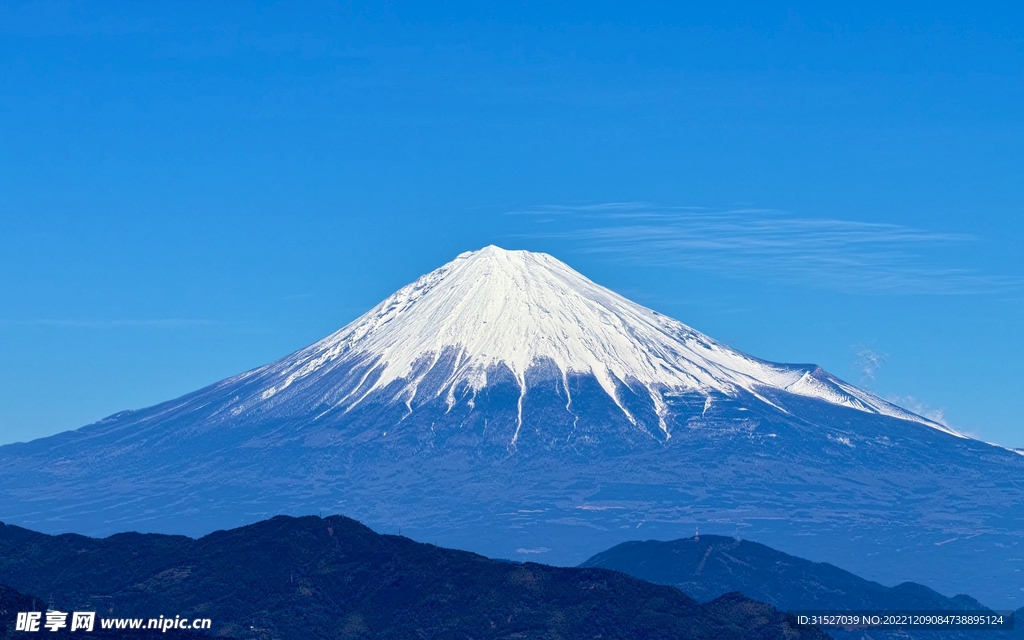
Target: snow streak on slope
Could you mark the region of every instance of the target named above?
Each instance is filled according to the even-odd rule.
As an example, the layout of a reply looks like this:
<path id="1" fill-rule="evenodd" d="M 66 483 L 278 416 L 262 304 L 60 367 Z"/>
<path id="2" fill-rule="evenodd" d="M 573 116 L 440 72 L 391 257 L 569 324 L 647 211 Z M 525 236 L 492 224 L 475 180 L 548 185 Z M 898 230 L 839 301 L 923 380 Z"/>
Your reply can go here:
<path id="1" fill-rule="evenodd" d="M 773 364 L 739 353 L 678 322 L 632 302 L 596 284 L 549 255 L 489 247 L 463 255 L 405 287 L 338 332 L 309 347 L 253 373 L 271 382 L 261 395 L 266 400 L 295 382 L 320 375 L 341 361 L 374 361 L 375 365 L 337 405 L 350 407 L 399 379 L 405 381 L 395 399 L 409 406 L 418 393 L 416 371 L 429 371 L 443 353 L 457 353 L 453 371 L 440 387 L 431 385 L 434 398 L 446 393 L 451 406 L 455 387 L 465 384 L 475 391 L 487 386 L 487 374 L 496 365 L 506 365 L 520 386 L 519 424 L 528 368 L 544 361 L 555 364 L 564 379 L 568 373 L 592 375 L 632 422 L 633 417 L 618 396 L 622 385 L 646 391 L 660 417 L 665 413 L 665 391 L 734 394 L 743 389 L 771 405 L 764 390 L 780 390 L 866 411 L 939 426 L 837 379 L 815 367 Z"/>

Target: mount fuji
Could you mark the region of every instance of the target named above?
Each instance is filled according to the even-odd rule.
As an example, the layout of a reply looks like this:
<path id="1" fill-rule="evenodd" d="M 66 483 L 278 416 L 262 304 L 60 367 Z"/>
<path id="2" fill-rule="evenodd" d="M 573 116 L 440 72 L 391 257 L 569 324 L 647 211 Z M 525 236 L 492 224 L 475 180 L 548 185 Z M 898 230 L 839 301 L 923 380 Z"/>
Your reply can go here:
<path id="1" fill-rule="evenodd" d="M 495 556 L 565 564 L 578 562 L 614 544 L 637 538 L 677 538 L 701 530 L 749 538 L 807 558 L 830 561 L 884 583 L 914 580 L 949 594 L 967 591 L 991 606 L 1020 606 L 1024 547 L 1024 457 L 1014 451 L 976 441 L 834 377 L 815 365 L 774 364 L 742 353 L 596 284 L 549 255 L 491 247 L 469 252 L 403 288 L 333 335 L 279 360 L 154 407 L 118 413 L 94 424 L 44 439 L 0 447 L 0 520 L 40 530 L 101 535 L 130 529 L 196 535 L 253 522 L 277 514 L 342 513 L 382 530 Z"/>

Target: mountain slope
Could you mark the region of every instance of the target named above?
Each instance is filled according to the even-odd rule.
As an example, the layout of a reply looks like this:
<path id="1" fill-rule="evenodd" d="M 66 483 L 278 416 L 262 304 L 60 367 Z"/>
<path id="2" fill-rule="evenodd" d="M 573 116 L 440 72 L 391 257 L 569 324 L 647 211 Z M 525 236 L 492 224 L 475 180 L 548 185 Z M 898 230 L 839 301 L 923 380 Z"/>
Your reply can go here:
<path id="1" fill-rule="evenodd" d="M 579 566 L 612 569 L 655 583 L 673 585 L 699 601 L 711 600 L 726 593 L 736 591 L 784 610 L 962 610 L 966 607 L 980 610 L 986 608 L 967 596 L 947 597 L 924 586 L 907 582 L 892 588 L 867 580 L 827 563 L 816 563 L 778 551 L 758 543 L 721 536 L 703 535 L 699 539 L 689 538 L 670 541 L 630 541 L 593 556 Z"/>
<path id="2" fill-rule="evenodd" d="M 767 362 L 733 350 L 679 322 L 634 303 L 590 281 L 549 255 L 489 247 L 465 254 L 394 293 L 358 319 L 327 338 L 271 364 L 228 379 L 210 388 L 218 394 L 202 393 L 159 414 L 206 411 L 198 416 L 213 424 L 299 415 L 312 423 L 344 419 L 364 404 L 401 409 L 403 418 L 418 409 L 443 402 L 447 414 L 459 403 L 474 408 L 479 392 L 510 381 L 517 390 L 515 424 L 506 445 L 517 445 L 528 389 L 550 379 L 560 400 L 564 400 L 564 419 L 587 421 L 587 407 L 574 404 L 573 382 L 583 379 L 604 391 L 602 402 L 616 405 L 615 422 L 629 422 L 636 432 L 655 439 L 670 439 L 671 402 L 682 394 L 704 398 L 703 415 L 719 397 L 759 402 L 783 412 L 789 396 L 807 397 L 860 411 L 911 420 L 952 433 L 947 427 L 918 416 L 838 379 L 814 365 L 786 365 Z"/>
<path id="3" fill-rule="evenodd" d="M 601 569 L 566 569 L 534 564 L 518 565 L 375 533 L 351 519 L 336 517 L 277 518 L 234 530 L 217 532 L 200 539 L 155 535 L 121 534 L 98 540 L 75 535 L 47 536 L 11 526 L 0 526 L 0 580 L 24 590 L 48 591 L 63 608 L 83 611 L 100 603 L 112 616 L 149 617 L 169 612 L 186 617 L 210 617 L 214 622 L 213 634 L 226 633 L 242 638 L 599 638 L 826 638 L 821 632 L 791 630 L 785 617 L 767 606 L 733 594 L 702 605 L 678 591 Z"/>
<path id="4" fill-rule="evenodd" d="M 937 590 L 965 589 L 995 606 L 1020 606 L 1015 580 L 1024 565 L 1024 455 L 956 435 L 831 376 L 813 365 L 777 365 L 740 353 L 684 325 L 603 289 L 549 256 L 490 248 L 467 254 L 414 282 L 332 336 L 275 362 L 154 407 L 119 413 L 88 427 L 36 441 L 0 447 L 0 519 L 49 532 L 71 531 L 101 535 L 128 529 L 199 535 L 285 513 L 345 512 L 380 530 L 407 532 L 419 539 L 496 556 L 575 564 L 602 549 L 639 536 L 673 538 L 701 528 L 751 538 L 818 560 L 828 560 L 885 583 L 918 580 Z"/>
<path id="5" fill-rule="evenodd" d="M 530 371 L 543 363 L 566 390 L 568 375 L 591 375 L 631 422 L 637 421 L 620 396 L 622 386 L 648 395 L 664 437 L 671 437 L 666 424 L 666 392 L 695 391 L 709 397 L 712 391 L 732 396 L 742 390 L 761 398 L 760 388 L 786 391 L 865 411 L 919 421 L 939 429 L 944 428 L 829 376 L 816 367 L 771 364 L 737 352 L 680 323 L 634 303 L 594 283 L 547 254 L 505 251 L 492 246 L 466 254 L 408 285 L 335 334 L 283 360 L 245 375 L 262 384 L 237 400 L 235 411 L 255 411 L 288 399 L 277 394 L 294 397 L 330 378 L 336 369 L 359 368 L 359 380 L 334 378 L 331 387 L 317 391 L 325 408 L 318 418 L 335 411 L 346 412 L 380 390 L 409 408 L 443 396 L 448 409 L 468 394 L 471 398 L 488 384 L 488 372 L 501 367 L 519 384 L 517 427 L 522 427 L 521 410 Z M 566 394 L 566 412 L 573 413 L 571 392 Z M 516 444 L 518 429 L 509 444 Z"/>
<path id="6" fill-rule="evenodd" d="M 613 569 L 653 583 L 672 585 L 699 601 L 711 600 L 726 593 L 737 592 L 789 612 L 814 610 L 829 611 L 985 611 L 989 609 L 970 596 L 960 595 L 950 598 L 919 584 L 907 582 L 891 587 L 867 580 L 827 563 L 816 563 L 778 551 L 757 543 L 728 537 L 703 535 L 699 537 L 667 541 L 633 541 L 620 544 L 585 561 L 580 567 Z M 829 634 L 836 638 L 868 638 L 881 639 L 941 637 L 946 640 L 1019 637 L 1013 633 L 985 631 L 950 630 L 941 632 L 877 630 L 849 633 L 829 629 Z"/>

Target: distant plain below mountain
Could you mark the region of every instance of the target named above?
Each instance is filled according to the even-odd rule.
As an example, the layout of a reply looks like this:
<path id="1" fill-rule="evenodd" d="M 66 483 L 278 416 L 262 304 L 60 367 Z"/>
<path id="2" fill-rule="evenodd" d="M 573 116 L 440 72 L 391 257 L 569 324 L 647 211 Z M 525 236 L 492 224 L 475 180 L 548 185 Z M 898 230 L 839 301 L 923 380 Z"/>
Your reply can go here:
<path id="1" fill-rule="evenodd" d="M 705 639 L 749 638 L 754 639 L 825 640 L 821 631 L 793 629 L 790 617 L 769 606 L 732 593 L 702 604 L 671 587 L 652 584 L 614 571 L 511 563 L 377 533 L 351 519 L 339 516 L 291 518 L 282 516 L 234 530 L 219 531 L 199 539 L 155 534 L 123 533 L 100 540 L 72 534 L 52 536 L 0 524 L 0 581 L 24 593 L 50 594 L 60 610 L 96 610 L 110 616 L 139 617 L 175 616 L 211 618 L 214 634 L 250 639 L 382 638 L 387 639 L 582 639 L 586 638 Z"/>
<path id="2" fill-rule="evenodd" d="M 987 610 L 986 606 L 966 594 L 948 597 L 920 584 L 906 582 L 890 587 L 865 579 L 828 563 L 817 563 L 781 552 L 759 543 L 714 535 L 703 536 L 667 541 L 633 541 L 620 544 L 585 561 L 580 567 L 613 569 L 650 582 L 674 586 L 699 601 L 711 600 L 729 592 L 738 592 L 786 611 L 831 610 L 845 611 L 864 610 L 889 610 L 940 611 Z M 968 632 L 959 631 L 873 632 L 863 637 L 940 638 L 977 638 L 1024 637 L 1024 630 L 1018 629 L 1015 636 L 988 631 Z M 1021 622 L 1018 626 L 1024 627 L 1024 608 L 1016 612 Z M 830 631 L 835 637 L 852 637 Z"/>

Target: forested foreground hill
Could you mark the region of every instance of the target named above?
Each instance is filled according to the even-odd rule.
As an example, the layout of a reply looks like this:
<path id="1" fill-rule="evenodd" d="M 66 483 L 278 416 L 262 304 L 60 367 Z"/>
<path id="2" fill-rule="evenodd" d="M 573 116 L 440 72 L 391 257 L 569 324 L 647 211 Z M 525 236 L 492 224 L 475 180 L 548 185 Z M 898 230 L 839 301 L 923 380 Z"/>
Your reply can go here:
<path id="1" fill-rule="evenodd" d="M 674 586 L 699 601 L 711 600 L 729 592 L 741 592 L 747 596 L 789 612 L 814 610 L 851 611 L 984 611 L 987 607 L 968 595 L 947 596 L 920 584 L 905 582 L 892 587 L 868 580 L 830 564 L 815 562 L 787 554 L 755 542 L 714 535 L 668 541 L 651 540 L 622 543 L 587 560 L 581 567 L 613 569 L 647 581 Z M 1015 632 L 950 630 L 946 631 L 877 630 L 847 634 L 843 632 L 829 631 L 835 638 L 908 639 L 926 639 L 959 640 L 972 638 L 992 640 L 1024 636 L 1024 608 L 1014 614 L 1017 621 Z"/>
<path id="2" fill-rule="evenodd" d="M 72 535 L 51 536 L 8 525 L 0 526 L 0 581 L 24 593 L 50 593 L 61 610 L 100 610 L 111 616 L 152 617 L 160 615 L 212 618 L 215 633 L 241 638 L 525 638 L 712 639 L 735 638 L 826 638 L 820 631 L 793 629 L 786 615 L 769 606 L 732 593 L 702 605 L 673 587 L 652 584 L 614 571 L 510 563 L 376 533 L 352 519 L 333 517 L 282 517 L 196 539 L 153 534 L 120 534 L 101 539 Z"/>
<path id="3" fill-rule="evenodd" d="M 706 601 L 735 590 L 784 610 L 814 609 L 984 610 L 984 605 L 967 595 L 948 597 L 920 584 L 909 582 L 890 587 L 868 580 L 828 563 L 818 563 L 781 552 L 759 543 L 724 536 L 702 535 L 698 539 L 688 538 L 670 541 L 634 541 L 620 544 L 587 560 L 581 567 L 614 569 L 657 584 L 671 584 L 699 601 Z"/>
<path id="4" fill-rule="evenodd" d="M 40 625 L 40 630 L 32 634 L 16 630 L 17 613 L 22 612 L 38 612 L 42 614 L 40 622 L 44 622 L 46 605 L 41 598 L 23 594 L 4 584 L 0 584 L 0 640 L 24 640 L 28 638 L 41 636 L 51 640 L 72 640 L 76 638 L 82 638 L 94 640 L 177 640 L 202 640 L 207 637 L 194 633 L 170 629 L 166 631 L 144 629 L 134 630 L 103 630 L 97 621 L 92 632 L 78 630 L 72 631 L 67 627 L 52 631 Z M 219 640 L 232 640 L 223 635 Z"/>

